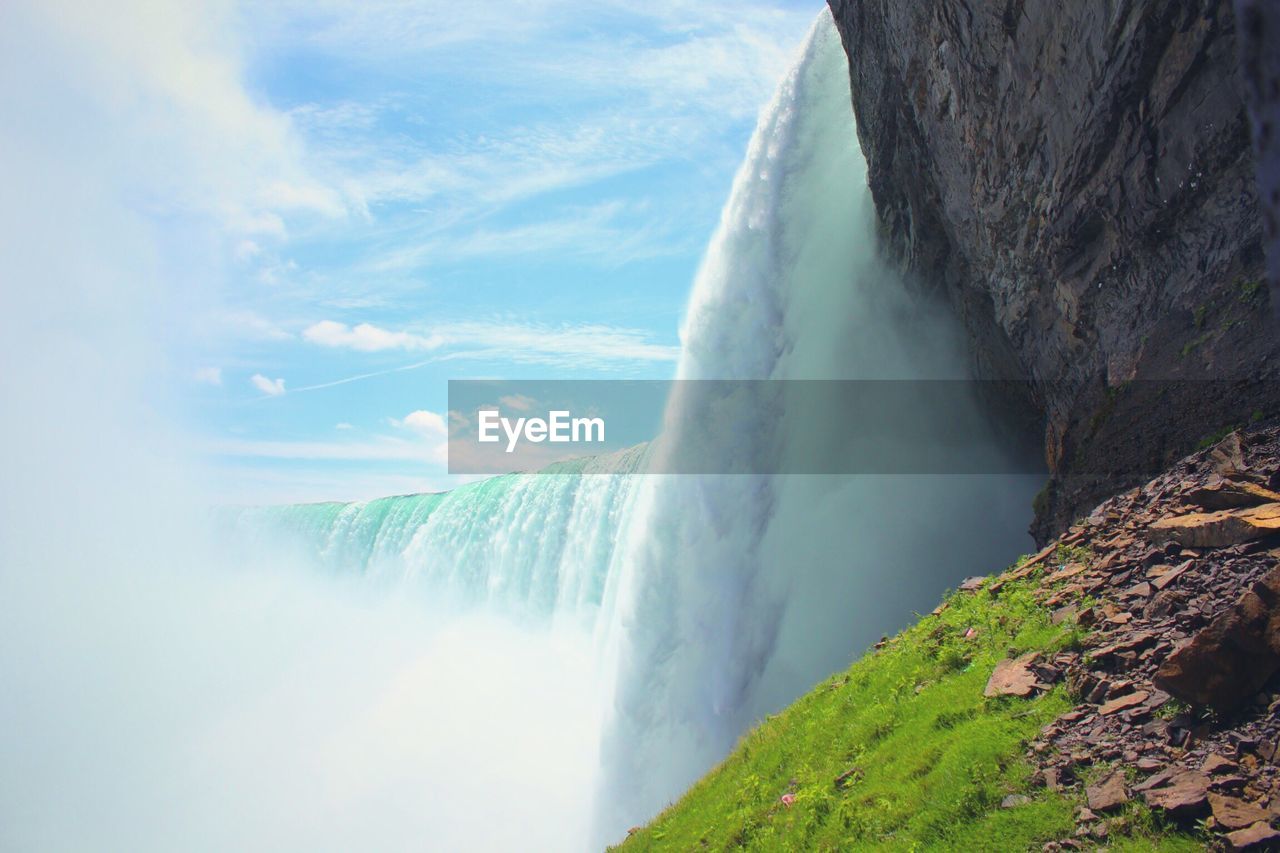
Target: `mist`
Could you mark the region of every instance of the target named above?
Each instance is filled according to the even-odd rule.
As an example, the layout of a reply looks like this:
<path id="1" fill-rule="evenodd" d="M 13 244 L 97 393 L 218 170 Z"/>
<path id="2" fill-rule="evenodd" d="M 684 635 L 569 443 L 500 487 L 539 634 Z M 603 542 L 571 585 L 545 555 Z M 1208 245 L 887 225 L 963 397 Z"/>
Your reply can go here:
<path id="1" fill-rule="evenodd" d="M 0 447 L 5 475 L 0 505 L 0 846 L 16 849 L 578 849 L 621 838 L 722 757 L 747 726 L 794 698 L 968 572 L 994 570 L 1021 550 L 1031 484 L 949 478 L 649 477 L 633 489 L 603 478 L 506 480 L 457 491 L 420 519 L 408 497 L 389 563 L 322 566 L 291 536 L 263 537 L 249 550 L 218 538 L 207 474 L 185 446 L 174 386 L 185 373 L 181 342 L 200 335 L 191 306 L 217 306 L 228 242 L 245 229 L 284 227 L 259 188 L 285 181 L 306 216 L 331 216 L 342 206 L 311 179 L 287 124 L 242 96 L 224 29 L 179 5 L 130 9 L 136 33 L 107 12 L 78 17 L 57 6 L 17 6 L 0 35 L 0 104 L 25 120 L 0 132 L 0 266 L 5 275 L 0 327 Z M 760 125 L 694 289 L 684 329 L 681 378 L 913 378 L 964 375 L 961 343 L 947 314 L 911 301 L 879 261 L 839 45 L 826 13 Z M 786 447 L 786 416 L 758 431 L 714 437 L 724 457 Z M 360 554 L 390 541 L 380 504 L 345 507 Z M 856 427 L 813 437 L 837 450 Z M 745 402 L 785 414 L 785 398 Z M 111 33 L 109 52 L 95 51 L 97 29 Z"/>
<path id="2" fill-rule="evenodd" d="M 159 238 L 149 200 L 166 196 L 172 175 L 204 156 L 181 139 L 159 140 L 140 103 L 155 93 L 131 89 L 133 79 L 107 80 L 93 95 L 83 82 L 104 66 L 56 21 L 61 9 L 7 8 L 0 43 L 0 104 L 12 120 L 0 135 L 0 269 L 4 270 L 0 336 L 0 388 L 6 415 L 0 422 L 0 683 L 0 847 L 10 850 L 443 849 L 572 849 L 595 769 L 596 701 L 585 640 L 571 631 L 532 632 L 500 617 L 434 610 L 419 590 L 366 584 L 319 573 L 287 549 L 265 550 L 247 561 L 210 537 L 202 474 L 177 435 L 181 413 L 172 405 L 173 343 L 185 334 L 178 306 L 215 301 L 218 270 L 205 264 L 221 234 L 227 187 L 164 215 L 185 218 L 188 243 L 177 247 Z M 166 9 L 156 8 L 150 26 L 164 30 Z"/>

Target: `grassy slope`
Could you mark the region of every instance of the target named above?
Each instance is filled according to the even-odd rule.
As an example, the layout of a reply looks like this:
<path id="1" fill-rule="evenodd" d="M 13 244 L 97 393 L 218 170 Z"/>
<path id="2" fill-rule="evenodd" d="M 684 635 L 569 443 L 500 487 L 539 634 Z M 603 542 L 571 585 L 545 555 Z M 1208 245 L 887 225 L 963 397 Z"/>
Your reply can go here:
<path id="1" fill-rule="evenodd" d="M 983 699 L 983 688 L 994 665 L 1007 656 L 1032 650 L 1055 651 L 1079 641 L 1075 627 L 1051 625 L 1043 608 L 1031 597 L 1035 579 L 1006 585 L 996 597 L 987 592 L 952 595 L 940 617 L 925 617 L 881 650 L 868 655 L 745 735 L 733 754 L 645 828 L 628 837 L 622 850 L 966 850 L 1038 850 L 1045 841 L 1070 837 L 1082 799 L 1079 793 L 1056 794 L 1031 786 L 1024 745 L 1045 724 L 1074 704 L 1063 686 L 1032 700 L 1004 697 Z M 1131 804 L 1110 838 L 1110 850 L 1198 850 L 1202 845 L 1155 822 L 1142 806 Z M 1007 794 L 1028 794 L 1031 802 L 1012 808 L 999 807 Z M 857 767 L 849 783 L 837 788 L 836 777 Z M 780 799 L 789 792 L 796 798 L 788 808 Z"/>

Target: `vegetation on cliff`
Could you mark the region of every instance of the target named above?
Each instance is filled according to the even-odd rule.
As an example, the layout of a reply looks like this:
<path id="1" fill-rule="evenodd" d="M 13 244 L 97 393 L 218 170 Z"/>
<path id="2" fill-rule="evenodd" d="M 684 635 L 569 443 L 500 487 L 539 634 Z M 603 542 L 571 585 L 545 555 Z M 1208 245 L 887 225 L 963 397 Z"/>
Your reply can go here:
<path id="1" fill-rule="evenodd" d="M 984 696 L 984 687 L 998 662 L 1034 651 L 1046 657 L 1079 644 L 1081 629 L 1065 622 L 1056 626 L 1035 596 L 1038 570 L 993 592 L 955 593 L 939 609 L 748 733 L 731 756 L 646 827 L 632 831 L 621 850 L 813 850 L 884 849 L 1025 850 L 1073 834 L 1083 794 L 1034 786 L 1026 743 L 1074 703 L 1061 683 L 1030 697 Z M 1110 849 L 1201 849 L 1195 838 L 1157 823 L 1143 807 L 1134 804 L 1111 825 Z"/>

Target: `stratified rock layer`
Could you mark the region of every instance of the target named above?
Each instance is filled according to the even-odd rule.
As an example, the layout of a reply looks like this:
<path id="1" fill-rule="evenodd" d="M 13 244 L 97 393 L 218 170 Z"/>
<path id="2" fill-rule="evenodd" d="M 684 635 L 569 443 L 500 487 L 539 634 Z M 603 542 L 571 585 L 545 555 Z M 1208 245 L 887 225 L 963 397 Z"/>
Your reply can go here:
<path id="1" fill-rule="evenodd" d="M 887 0 L 829 0 L 850 60 L 853 101 L 871 186 L 888 248 L 926 289 L 946 293 L 967 327 L 980 376 L 1032 379 L 1033 403 L 1044 415 L 1046 455 L 1055 480 L 1038 506 L 1037 537 L 1044 541 L 1101 498 L 1156 473 L 1208 435 L 1275 409 L 1276 339 L 1271 323 L 1253 164 L 1230 0 L 939 0 L 925 4 Z M 1223 379 L 1186 386 L 1173 402 L 1166 386 L 1144 386 L 1133 379 Z"/>

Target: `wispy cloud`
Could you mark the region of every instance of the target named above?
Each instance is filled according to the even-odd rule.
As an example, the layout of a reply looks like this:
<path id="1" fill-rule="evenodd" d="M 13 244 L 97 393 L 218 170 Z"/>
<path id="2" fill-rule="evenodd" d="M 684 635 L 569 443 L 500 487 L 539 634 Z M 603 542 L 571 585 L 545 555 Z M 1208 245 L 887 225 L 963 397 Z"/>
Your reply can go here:
<path id="1" fill-rule="evenodd" d="M 386 350 L 427 350 L 437 348 L 444 341 L 437 335 L 424 336 L 405 332 L 393 332 L 368 323 L 361 323 L 351 327 L 339 322 L 326 320 L 315 323 L 304 330 L 303 336 L 307 341 L 327 347 L 351 349 L 362 352 L 376 352 Z"/>
<path id="2" fill-rule="evenodd" d="M 401 233 L 402 245 L 376 251 L 391 263 L 530 251 L 544 245 L 546 252 L 593 244 L 590 216 L 608 215 L 608 210 L 495 225 L 489 220 L 517 203 L 665 163 L 722 159 L 737 162 L 740 140 L 723 146 L 726 131 L 751 121 L 772 90 L 820 5 L 782 9 L 770 2 L 662 2 L 647 4 L 537 0 L 504 10 L 502 26 L 495 27 L 491 10 L 435 0 L 411 4 L 375 0 L 273 3 L 258 14 L 260 51 L 304 44 L 340 65 L 357 67 L 387 81 L 376 99 L 298 103 L 287 115 L 326 180 L 383 235 L 399 230 L 394 206 L 429 205 L 433 245 L 421 247 L 423 232 Z M 483 95 L 488 109 L 450 129 L 449 114 L 438 115 L 440 100 L 404 80 L 427 80 Z M 321 208 L 323 199 L 305 186 L 264 193 L 275 204 L 296 199 Z M 670 211 L 648 219 L 647 228 L 671 238 Z M 606 236 L 636 232 L 633 223 Z"/>
<path id="3" fill-rule="evenodd" d="M 468 360 L 495 361 L 577 368 L 616 369 L 641 363 L 674 362 L 679 356 L 679 347 L 657 342 L 644 330 L 600 324 L 534 324 L 496 320 L 460 322 L 438 325 L 424 331 L 393 331 L 367 324 L 350 327 L 335 321 L 322 321 L 311 326 L 304 332 L 304 338 L 318 344 L 367 352 L 390 350 L 410 351 L 428 349 L 437 351 L 432 361 Z M 381 375 L 382 370 L 359 377 Z"/>
<path id="4" fill-rule="evenodd" d="M 278 396 L 285 394 L 285 380 L 281 378 L 272 379 L 261 374 L 254 374 L 250 380 L 252 386 L 267 396 Z"/>
<path id="5" fill-rule="evenodd" d="M 196 382 L 217 386 L 221 386 L 223 383 L 222 370 L 218 367 L 205 367 L 197 370 L 193 377 Z"/>
<path id="6" fill-rule="evenodd" d="M 535 324 L 495 321 L 459 322 L 437 328 L 436 332 L 457 349 L 441 357 L 452 360 L 461 359 L 492 360 L 573 368 L 615 369 L 641 362 L 675 362 L 679 355 L 679 347 L 655 342 L 647 331 L 599 324 L 563 325 Z"/>

